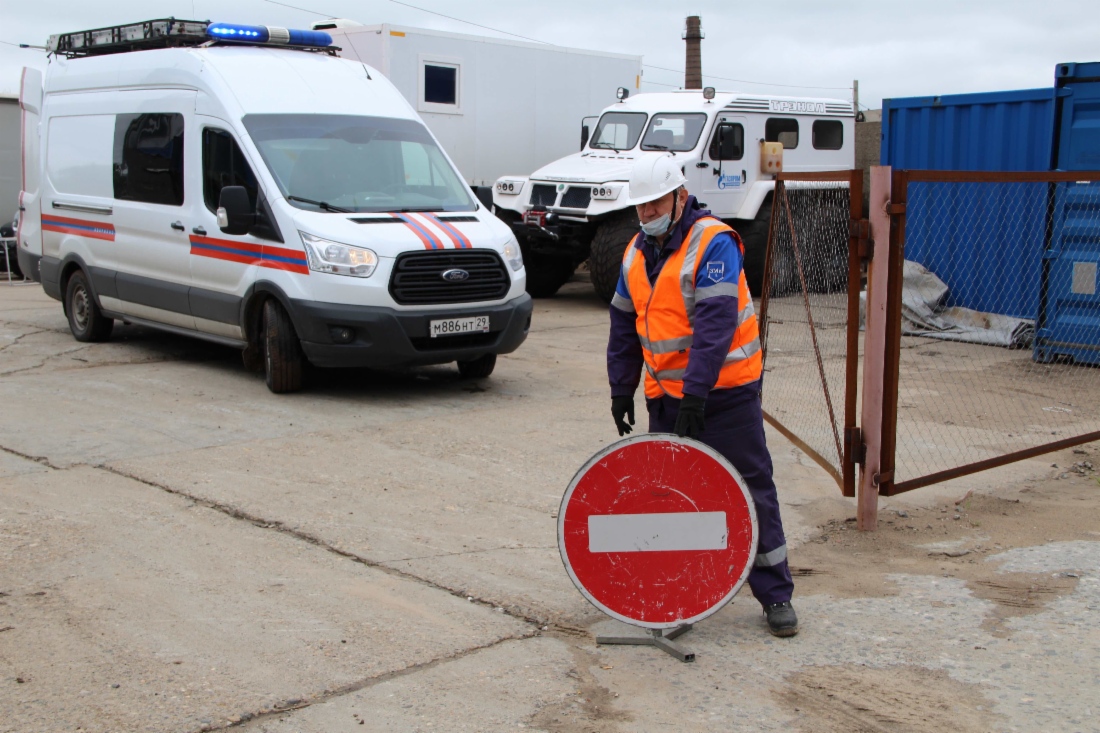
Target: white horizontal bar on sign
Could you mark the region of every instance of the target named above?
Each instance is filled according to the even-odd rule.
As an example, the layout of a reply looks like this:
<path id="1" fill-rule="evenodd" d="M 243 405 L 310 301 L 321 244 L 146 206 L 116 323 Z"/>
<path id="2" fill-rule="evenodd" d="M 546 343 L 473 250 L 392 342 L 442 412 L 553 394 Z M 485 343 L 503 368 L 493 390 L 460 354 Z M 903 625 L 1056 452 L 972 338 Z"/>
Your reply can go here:
<path id="1" fill-rule="evenodd" d="M 679 513 L 622 514 L 614 515 L 590 515 L 588 521 L 589 551 L 594 553 L 609 552 L 632 552 L 725 550 L 728 545 L 728 532 L 725 512 L 684 512 Z"/>

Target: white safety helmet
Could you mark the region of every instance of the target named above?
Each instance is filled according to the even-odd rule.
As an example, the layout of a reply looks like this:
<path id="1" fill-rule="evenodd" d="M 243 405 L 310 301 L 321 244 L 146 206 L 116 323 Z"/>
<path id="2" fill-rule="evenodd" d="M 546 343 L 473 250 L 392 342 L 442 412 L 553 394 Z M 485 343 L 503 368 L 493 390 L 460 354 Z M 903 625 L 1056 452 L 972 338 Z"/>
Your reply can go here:
<path id="1" fill-rule="evenodd" d="M 688 183 L 681 168 L 674 155 L 667 153 L 657 153 L 643 156 L 636 160 L 632 169 L 629 181 L 629 198 L 634 205 L 639 205 L 656 200 Z"/>

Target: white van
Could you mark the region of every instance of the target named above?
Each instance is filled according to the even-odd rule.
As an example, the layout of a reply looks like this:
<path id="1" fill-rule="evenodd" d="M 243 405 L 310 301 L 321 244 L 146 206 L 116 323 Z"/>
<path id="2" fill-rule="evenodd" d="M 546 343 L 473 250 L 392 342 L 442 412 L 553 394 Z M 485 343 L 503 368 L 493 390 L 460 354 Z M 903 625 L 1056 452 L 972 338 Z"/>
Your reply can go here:
<path id="1" fill-rule="evenodd" d="M 47 293 L 63 302 L 73 335 L 82 342 L 108 339 L 114 320 L 142 324 L 243 348 L 246 366 L 266 370 L 267 385 L 276 393 L 299 389 L 304 359 L 317 366 L 394 367 L 457 362 L 462 375 L 484 378 L 492 372 L 497 354 L 512 352 L 526 339 L 532 308 L 519 247 L 510 229 L 480 205 L 439 144 L 395 87 L 373 68 L 334 56 L 327 33 L 165 20 L 51 37 L 52 56 L 45 77 L 25 69 L 21 100 L 25 128 L 19 259 L 25 272 L 37 275 Z"/>

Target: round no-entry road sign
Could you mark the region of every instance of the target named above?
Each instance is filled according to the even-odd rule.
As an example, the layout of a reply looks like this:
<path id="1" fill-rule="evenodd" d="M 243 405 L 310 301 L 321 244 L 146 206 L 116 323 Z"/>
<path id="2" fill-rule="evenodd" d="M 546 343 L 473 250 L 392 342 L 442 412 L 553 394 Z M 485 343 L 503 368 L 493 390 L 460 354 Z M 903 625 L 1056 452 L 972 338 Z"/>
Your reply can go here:
<path id="1" fill-rule="evenodd" d="M 741 476 L 720 454 L 702 443 L 664 434 L 649 434 L 622 440 L 598 452 L 576 473 L 563 498 L 558 519 L 559 550 L 569 576 L 583 595 L 598 608 L 618 620 L 650 629 L 666 629 L 694 623 L 712 615 L 732 598 L 748 576 L 755 556 L 758 534 L 754 504 Z"/>

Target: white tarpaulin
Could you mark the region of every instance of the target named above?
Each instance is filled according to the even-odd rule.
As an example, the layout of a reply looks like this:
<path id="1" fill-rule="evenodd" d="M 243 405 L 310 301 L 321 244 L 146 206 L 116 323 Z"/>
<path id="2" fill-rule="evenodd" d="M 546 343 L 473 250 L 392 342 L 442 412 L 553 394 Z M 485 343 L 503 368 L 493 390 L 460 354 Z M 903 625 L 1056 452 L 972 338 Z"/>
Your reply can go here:
<path id="1" fill-rule="evenodd" d="M 1031 348 L 1035 327 L 1033 321 L 998 314 L 984 313 L 961 307 L 944 307 L 950 291 L 947 285 L 934 274 L 918 263 L 905 260 L 902 299 L 902 334 L 1014 348 Z M 866 292 L 860 294 L 860 310 L 861 328 L 865 322 Z"/>

